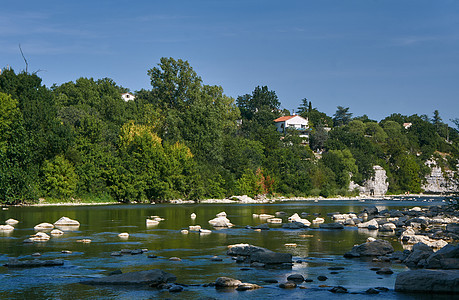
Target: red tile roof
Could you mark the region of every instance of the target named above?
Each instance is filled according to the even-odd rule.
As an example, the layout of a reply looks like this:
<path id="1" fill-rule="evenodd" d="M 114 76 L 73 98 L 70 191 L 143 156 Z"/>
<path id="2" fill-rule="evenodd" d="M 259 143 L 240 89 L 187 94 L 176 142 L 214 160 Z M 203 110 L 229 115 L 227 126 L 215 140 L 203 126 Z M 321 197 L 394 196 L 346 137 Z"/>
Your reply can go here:
<path id="1" fill-rule="evenodd" d="M 285 116 L 275 119 L 274 122 L 281 122 L 286 121 L 296 116 L 297 115 L 294 115 L 290 116 Z"/>

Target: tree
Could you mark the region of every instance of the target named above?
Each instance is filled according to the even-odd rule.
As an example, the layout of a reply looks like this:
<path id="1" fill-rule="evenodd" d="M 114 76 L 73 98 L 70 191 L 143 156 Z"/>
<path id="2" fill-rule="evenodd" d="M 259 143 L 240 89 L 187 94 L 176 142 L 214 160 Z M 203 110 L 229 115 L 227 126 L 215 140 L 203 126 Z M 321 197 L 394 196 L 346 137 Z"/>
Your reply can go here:
<path id="1" fill-rule="evenodd" d="M 337 106 L 337 110 L 333 116 L 334 116 L 333 120 L 334 124 L 334 126 L 342 126 L 347 124 L 351 121 L 352 115 L 353 114 L 349 112 L 349 107 L 347 107 L 345 108 L 341 106 Z"/>
<path id="2" fill-rule="evenodd" d="M 64 158 L 64 157 L 60 155 L 55 157 L 53 161 L 45 161 L 43 169 L 44 177 L 45 177 L 44 184 L 45 189 L 48 195 L 52 197 L 63 199 L 68 198 L 75 195 L 76 187 L 77 187 L 78 177 L 71 163 Z"/>
<path id="3" fill-rule="evenodd" d="M 310 101 L 309 104 L 307 98 L 303 98 L 301 101 L 301 103 L 297 110 L 297 113 L 300 114 L 304 114 L 309 112 L 310 111 L 309 109 Z"/>

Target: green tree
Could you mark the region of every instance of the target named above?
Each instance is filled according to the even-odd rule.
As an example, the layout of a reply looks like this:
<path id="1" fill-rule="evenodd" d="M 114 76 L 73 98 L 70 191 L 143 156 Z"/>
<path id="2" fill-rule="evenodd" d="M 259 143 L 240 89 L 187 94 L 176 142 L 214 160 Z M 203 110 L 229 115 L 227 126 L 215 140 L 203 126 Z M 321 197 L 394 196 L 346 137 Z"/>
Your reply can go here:
<path id="1" fill-rule="evenodd" d="M 351 120 L 352 116 L 352 113 L 349 112 L 349 107 L 347 107 L 337 106 L 337 110 L 333 116 L 334 127 L 335 126 L 340 126 L 348 124 Z"/>
<path id="2" fill-rule="evenodd" d="M 75 193 L 78 181 L 78 177 L 71 163 L 62 156 L 58 155 L 52 161 L 48 161 L 48 160 L 44 162 L 43 171 L 45 180 L 44 181 L 44 187 L 48 195 L 56 198 L 65 199 L 75 195 Z"/>

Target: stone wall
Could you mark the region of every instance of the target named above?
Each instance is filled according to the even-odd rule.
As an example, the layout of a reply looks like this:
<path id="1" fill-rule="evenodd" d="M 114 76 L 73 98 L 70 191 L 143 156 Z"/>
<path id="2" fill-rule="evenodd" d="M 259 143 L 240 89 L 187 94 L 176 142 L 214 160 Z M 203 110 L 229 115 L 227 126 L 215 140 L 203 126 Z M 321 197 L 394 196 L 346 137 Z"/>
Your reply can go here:
<path id="1" fill-rule="evenodd" d="M 380 165 L 374 165 L 373 169 L 375 173 L 373 177 L 365 182 L 363 186 L 358 185 L 351 181 L 349 188 L 350 190 L 359 189 L 360 195 L 367 196 L 372 196 L 379 197 L 384 196 L 387 192 L 389 184 L 387 181 L 387 177 L 386 172 Z"/>

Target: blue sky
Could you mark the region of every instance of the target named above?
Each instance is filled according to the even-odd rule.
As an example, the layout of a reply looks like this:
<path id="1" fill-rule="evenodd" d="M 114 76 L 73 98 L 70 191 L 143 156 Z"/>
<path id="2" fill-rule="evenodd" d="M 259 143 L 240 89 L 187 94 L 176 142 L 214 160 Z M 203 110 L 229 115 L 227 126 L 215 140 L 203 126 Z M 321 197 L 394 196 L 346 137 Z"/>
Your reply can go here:
<path id="1" fill-rule="evenodd" d="M 252 92 L 257 85 L 266 85 L 278 95 L 283 107 L 291 110 L 297 108 L 302 98 L 307 98 L 321 111 L 333 116 L 338 105 L 349 107 L 354 116 L 366 115 L 378 121 L 392 113 L 432 115 L 437 108 L 444 121 L 459 117 L 459 1 L 449 0 L 360 0 L 282 1 L 260 0 L 228 1 L 207 0 L 163 1 L 123 1 L 119 0 L 101 1 L 36 1 L 24 0 L 20 1 L 2 1 L 0 13 L 0 67 L 10 66 L 18 72 L 26 68 L 18 47 L 20 43 L 29 64 L 29 72 L 40 70 L 38 74 L 47 86 L 75 80 L 80 77 L 111 78 L 118 84 L 133 91 L 152 88 L 146 70 L 158 65 L 161 56 L 187 60 L 206 84 L 222 86 L 226 95 L 234 97 Z"/>

